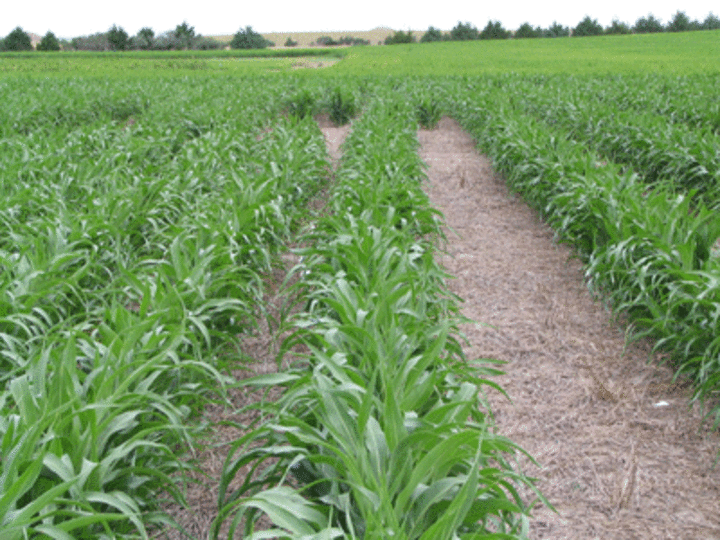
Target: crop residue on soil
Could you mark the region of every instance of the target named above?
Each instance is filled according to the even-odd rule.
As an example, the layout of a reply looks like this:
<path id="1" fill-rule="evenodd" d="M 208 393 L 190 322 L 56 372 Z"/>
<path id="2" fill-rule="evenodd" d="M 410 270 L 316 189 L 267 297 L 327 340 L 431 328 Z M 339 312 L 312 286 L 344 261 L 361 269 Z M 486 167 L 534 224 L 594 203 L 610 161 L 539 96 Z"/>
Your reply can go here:
<path id="1" fill-rule="evenodd" d="M 436 130 L 419 132 L 421 155 L 429 166 L 431 204 L 443 212 L 449 227 L 447 253 L 442 262 L 454 277 L 449 287 L 466 301 L 462 313 L 478 323 L 463 328 L 471 343 L 468 358 L 490 357 L 506 361 L 506 375 L 497 379 L 513 400 L 512 404 L 498 395 L 490 396 L 499 431 L 530 452 L 541 464 L 540 470 L 526 462 L 526 473 L 539 479 L 538 486 L 559 512 L 535 509 L 530 537 L 554 539 L 720 539 L 720 465 L 713 468 L 720 437 L 701 424 L 699 411 L 688 409 L 689 387 L 672 383 L 672 370 L 647 364 L 648 344 L 626 345 L 623 329 L 611 323 L 609 314 L 602 305 L 593 301 L 585 285 L 583 271 L 567 247 L 554 244 L 552 231 L 520 200 L 508 192 L 502 180 L 493 173 L 490 162 L 476 152 L 473 141 L 454 120 L 444 118 Z"/>
<path id="2" fill-rule="evenodd" d="M 219 405 L 208 405 L 203 414 L 203 420 L 210 424 L 204 446 L 198 445 L 196 461 L 202 471 L 189 474 L 191 481 L 187 487 L 185 496 L 188 507 L 184 508 L 177 504 L 168 504 L 165 509 L 192 539 L 203 540 L 209 538 L 213 520 L 217 517 L 219 482 L 225 462 L 231 444 L 246 433 L 237 425 L 247 425 L 252 422 L 256 413 L 250 412 L 239 415 L 235 412 L 263 399 L 263 391 L 239 388 L 231 391 L 229 396 L 232 404 L 230 408 Z M 262 373 L 277 372 L 276 360 L 282 338 L 277 329 L 270 326 L 267 318 L 260 317 L 257 331 L 252 335 L 243 337 L 240 346 L 243 354 L 251 360 L 245 368 L 236 370 L 233 375 L 238 380 Z M 266 278 L 266 308 L 274 320 L 278 320 L 287 300 L 282 284 L 287 277 L 287 273 L 298 263 L 298 256 L 289 251 L 281 256 L 286 267 L 276 269 L 275 273 Z M 327 116 L 319 116 L 316 121 L 323 134 L 332 168 L 336 168 L 342 153 L 341 147 L 350 130 L 350 125 L 335 127 Z M 189 537 L 175 529 L 167 528 L 152 537 L 158 540 L 185 540 Z M 309 206 L 317 210 L 322 210 L 327 195 L 324 190 L 309 202 Z M 237 474 L 233 486 L 243 480 L 242 474 Z M 227 522 L 221 530 L 221 536 L 227 533 Z M 269 525 L 267 521 L 260 526 Z"/>

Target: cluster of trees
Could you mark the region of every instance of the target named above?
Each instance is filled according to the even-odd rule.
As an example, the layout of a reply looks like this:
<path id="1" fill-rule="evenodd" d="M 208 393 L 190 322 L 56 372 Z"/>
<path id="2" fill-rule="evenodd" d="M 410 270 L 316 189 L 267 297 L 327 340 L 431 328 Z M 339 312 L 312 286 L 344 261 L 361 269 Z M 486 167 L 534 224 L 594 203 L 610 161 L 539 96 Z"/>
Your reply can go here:
<path id="1" fill-rule="evenodd" d="M 4 38 L 0 39 L 0 51 L 31 51 L 33 48 L 31 37 L 21 27 L 17 27 Z M 61 48 L 61 43 L 52 32 L 48 32 L 37 45 L 37 50 L 42 51 L 59 51 Z"/>
<path id="2" fill-rule="evenodd" d="M 573 36 L 580 37 L 584 36 L 664 32 L 678 32 L 700 30 L 720 30 L 720 18 L 710 13 L 703 22 L 692 20 L 683 12 L 678 11 L 666 26 L 652 14 L 638 19 L 633 26 L 615 19 L 610 26 L 603 28 L 598 21 L 587 16 L 573 28 L 561 25 L 555 22 L 548 28 L 534 27 L 527 22 L 521 25 L 514 33 L 504 28 L 499 21 L 489 21 L 483 30 L 478 30 L 473 24 L 460 22 L 448 33 L 444 33 L 431 25 L 420 39 L 419 42 L 457 41 L 491 39 L 526 38 L 549 38 Z M 414 43 L 416 39 L 412 32 L 398 31 L 385 39 L 385 44 Z"/>
<path id="3" fill-rule="evenodd" d="M 386 37 L 384 43 L 387 45 L 409 43 L 414 43 L 416 40 L 411 31 L 406 32 L 400 31 L 396 31 L 393 35 Z"/>
<path id="4" fill-rule="evenodd" d="M 183 22 L 173 30 L 156 36 L 153 30 L 148 27 L 142 28 L 136 35 L 131 37 L 123 28 L 114 25 L 106 32 L 73 38 L 69 41 L 58 39 L 50 30 L 37 45 L 37 50 L 44 51 L 75 50 L 100 51 L 147 50 L 219 49 L 225 46 L 222 42 L 196 34 L 194 28 Z M 31 38 L 22 28 L 18 27 L 0 41 L 0 50 L 9 51 L 28 51 L 33 50 Z"/>
<path id="5" fill-rule="evenodd" d="M 504 28 L 499 21 L 489 21 L 482 31 L 471 24 L 460 22 L 447 34 L 432 26 L 419 38 L 421 42 L 480 40 L 517 38 L 552 38 L 556 37 L 654 33 L 720 29 L 720 18 L 711 13 L 703 21 L 691 20 L 683 11 L 677 11 L 671 20 L 665 25 L 652 14 L 638 19 L 633 26 L 615 19 L 610 26 L 603 28 L 598 21 L 587 16 L 573 28 L 566 27 L 555 22 L 548 28 L 534 27 L 527 22 L 521 25 L 514 33 Z M 150 27 L 142 28 L 135 36 L 131 36 L 121 27 L 115 25 L 106 32 L 73 38 L 69 41 L 60 40 L 49 30 L 38 44 L 37 51 L 57 51 L 62 49 L 99 51 L 116 50 L 201 50 L 218 49 L 225 46 L 222 42 L 196 34 L 194 28 L 184 22 L 172 30 L 156 36 Z M 248 27 L 235 33 L 229 47 L 236 49 L 255 49 L 269 47 L 276 45 Z M 4 38 L 0 39 L 0 51 L 33 51 L 32 39 L 21 27 L 17 27 Z M 342 45 L 368 45 L 369 41 L 348 36 L 335 40 L 328 36 L 322 36 L 315 41 L 319 45 L 331 46 Z M 412 32 L 397 31 L 385 39 L 384 44 L 414 43 L 418 41 Z M 297 42 L 288 37 L 285 47 L 297 46 Z"/>
<path id="6" fill-rule="evenodd" d="M 463 41 L 476 40 L 507 39 L 514 36 L 512 32 L 504 28 L 499 21 L 489 21 L 483 30 L 479 30 L 469 22 L 460 22 L 448 33 L 444 33 L 431 25 L 419 40 L 421 43 L 443 41 Z M 402 43 L 413 43 L 417 41 L 412 32 L 397 31 L 392 35 L 387 37 L 384 42 L 386 45 Z M 569 34 L 569 30 L 556 23 L 548 30 L 537 29 L 542 37 L 555 37 Z"/>
<path id="7" fill-rule="evenodd" d="M 60 50 L 61 48 L 71 50 L 101 51 L 150 50 L 208 50 L 224 48 L 226 44 L 211 38 L 196 34 L 194 28 L 183 22 L 173 30 L 157 35 L 150 27 L 145 27 L 132 37 L 121 27 L 114 25 L 106 32 L 74 38 L 68 42 L 60 42 L 50 31 L 38 45 L 37 50 Z M 275 45 L 247 26 L 235 34 L 230 44 L 231 48 L 242 49 L 262 48 Z M 0 42 L 0 50 L 33 50 L 30 36 L 18 27 L 10 35 Z"/>
<path id="8" fill-rule="evenodd" d="M 150 27 L 143 27 L 136 35 L 131 36 L 121 27 L 115 25 L 106 32 L 73 38 L 70 42 L 71 48 L 75 50 L 105 51 L 144 50 L 205 50 L 222 48 L 224 44 L 211 38 L 207 38 L 195 33 L 195 28 L 190 26 L 184 21 L 173 30 L 157 35 Z"/>
<path id="9" fill-rule="evenodd" d="M 692 20 L 683 12 L 677 11 L 671 20 L 665 25 L 652 14 L 638 19 L 632 27 L 626 23 L 614 19 L 609 27 L 604 28 L 596 21 L 586 16 L 573 30 L 573 36 L 613 35 L 633 33 L 637 34 L 671 32 L 681 32 L 701 30 L 715 30 L 720 29 L 720 19 L 712 13 L 708 14 L 704 21 Z"/>

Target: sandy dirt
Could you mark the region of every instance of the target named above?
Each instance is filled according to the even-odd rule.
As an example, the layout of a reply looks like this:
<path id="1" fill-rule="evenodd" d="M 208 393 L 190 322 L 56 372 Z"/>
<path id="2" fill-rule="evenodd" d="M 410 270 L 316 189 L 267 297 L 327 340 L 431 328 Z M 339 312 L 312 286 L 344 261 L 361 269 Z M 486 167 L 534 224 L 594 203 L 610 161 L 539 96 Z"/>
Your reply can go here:
<path id="1" fill-rule="evenodd" d="M 336 126 L 330 119 L 328 114 L 324 113 L 316 116 L 315 120 L 320 128 L 325 138 L 327 148 L 333 167 L 336 167 L 339 160 L 342 154 L 341 150 L 341 146 L 351 129 L 351 124 L 347 124 L 343 126 Z"/>
<path id="2" fill-rule="evenodd" d="M 331 66 L 339 62 L 339 59 L 327 58 L 316 60 L 302 60 L 293 62 L 292 67 L 293 70 L 304 69 L 317 69 L 326 68 Z"/>
<path id="3" fill-rule="evenodd" d="M 720 437 L 701 424 L 701 414 L 688 406 L 689 387 L 672 383 L 672 370 L 647 364 L 650 349 L 646 343 L 626 346 L 625 334 L 602 305 L 593 301 L 586 287 L 582 267 L 567 247 L 554 243 L 552 232 L 526 205 L 508 191 L 501 178 L 494 174 L 490 162 L 475 150 L 473 141 L 455 121 L 445 118 L 435 131 L 420 131 L 421 155 L 429 166 L 431 203 L 443 212 L 449 227 L 447 253 L 442 262 L 457 279 L 450 281 L 451 290 L 466 300 L 462 312 L 473 320 L 491 325 L 471 324 L 463 327 L 470 341 L 469 358 L 491 357 L 506 361 L 506 375 L 497 378 L 514 403 L 497 394 L 490 396 L 499 431 L 521 445 L 541 463 L 541 469 L 526 463 L 526 469 L 557 510 L 538 509 L 533 514 L 531 538 L 560 540 L 691 539 L 720 539 L 720 464 L 713 468 Z"/>

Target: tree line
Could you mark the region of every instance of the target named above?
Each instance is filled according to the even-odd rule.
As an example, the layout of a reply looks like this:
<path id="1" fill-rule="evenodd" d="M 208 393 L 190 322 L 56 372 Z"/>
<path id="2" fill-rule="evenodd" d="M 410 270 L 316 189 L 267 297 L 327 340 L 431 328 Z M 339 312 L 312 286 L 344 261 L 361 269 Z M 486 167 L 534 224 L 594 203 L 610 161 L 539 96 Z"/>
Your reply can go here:
<path id="1" fill-rule="evenodd" d="M 684 12 L 678 11 L 666 26 L 652 14 L 638 19 L 633 26 L 614 19 L 610 26 L 603 28 L 597 20 L 586 16 L 573 28 L 561 25 L 555 22 L 548 28 L 534 27 L 529 23 L 523 23 L 515 32 L 505 29 L 499 21 L 489 21 L 481 31 L 469 22 L 459 22 L 448 34 L 432 26 L 422 35 L 419 42 L 456 41 L 497 39 L 549 38 L 573 36 L 577 37 L 601 35 L 636 34 L 668 32 L 681 32 L 699 30 L 720 30 L 720 18 L 711 13 L 701 22 L 689 18 Z M 397 31 L 385 39 L 384 44 L 413 43 L 417 41 L 412 32 Z"/>
<path id="2" fill-rule="evenodd" d="M 683 11 L 677 11 L 671 20 L 665 25 L 652 14 L 640 18 L 631 26 L 614 18 L 610 26 L 604 28 L 598 21 L 587 16 L 572 28 L 554 22 L 549 28 L 534 27 L 528 22 L 522 24 L 515 32 L 505 29 L 499 21 L 489 21 L 481 31 L 469 22 L 459 22 L 450 32 L 446 33 L 432 26 L 420 38 L 419 42 L 456 41 L 498 39 L 547 38 L 574 36 L 578 37 L 602 35 L 636 34 L 720 29 L 720 19 L 711 12 L 703 21 L 691 20 Z M 108 31 L 61 41 L 49 30 L 37 45 L 37 51 L 82 50 L 97 51 L 150 50 L 210 50 L 224 48 L 226 44 L 212 38 L 196 34 L 194 28 L 183 22 L 173 30 L 157 35 L 150 27 L 145 27 L 132 37 L 121 27 L 113 25 Z M 275 45 L 248 26 L 234 34 L 229 46 L 235 49 L 254 49 L 271 47 Z M 0 41 L 0 51 L 33 51 L 31 38 L 21 27 L 17 27 Z M 418 42 L 412 31 L 397 31 L 385 39 L 385 45 Z M 338 43 L 326 36 L 317 40 L 319 45 L 366 44 L 370 42 L 347 36 Z M 289 38 L 285 46 L 298 45 Z"/>
<path id="3" fill-rule="evenodd" d="M 173 30 L 157 35 L 150 27 L 145 27 L 132 37 L 121 27 L 114 25 L 107 31 L 60 41 L 53 32 L 48 31 L 38 44 L 36 50 L 43 51 L 77 50 L 92 51 L 161 50 L 211 50 L 225 48 L 228 44 L 209 37 L 196 34 L 194 28 L 183 22 Z M 229 44 L 230 48 L 243 49 L 251 49 L 275 46 L 272 42 L 267 40 L 248 26 L 236 33 Z M 0 51 L 33 51 L 31 36 L 20 27 L 16 27 L 6 38 L 0 39 Z"/>

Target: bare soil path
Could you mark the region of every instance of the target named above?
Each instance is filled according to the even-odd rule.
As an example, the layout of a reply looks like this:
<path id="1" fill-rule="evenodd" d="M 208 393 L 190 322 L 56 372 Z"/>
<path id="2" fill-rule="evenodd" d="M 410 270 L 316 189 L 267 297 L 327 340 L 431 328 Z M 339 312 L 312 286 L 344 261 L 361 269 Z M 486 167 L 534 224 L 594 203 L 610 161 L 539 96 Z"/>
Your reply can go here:
<path id="1" fill-rule="evenodd" d="M 538 485 L 559 512 L 535 510 L 530 538 L 623 540 L 628 539 L 720 539 L 720 464 L 713 468 L 720 437 L 701 426 L 699 412 L 688 408 L 689 388 L 672 382 L 672 370 L 647 364 L 649 349 L 646 343 L 627 346 L 622 328 L 611 323 L 609 314 L 602 305 L 593 301 L 585 285 L 581 266 L 567 247 L 554 244 L 552 231 L 522 202 L 508 191 L 502 180 L 492 172 L 491 163 L 477 152 L 473 141 L 454 120 L 444 118 L 436 130 L 420 132 L 421 156 L 429 166 L 429 195 L 434 206 L 443 212 L 449 227 L 447 253 L 442 262 L 456 278 L 449 287 L 466 301 L 462 312 L 473 320 L 493 326 L 467 325 L 463 328 L 471 342 L 468 358 L 491 357 L 507 361 L 506 374 L 498 380 L 513 400 L 512 404 L 499 395 L 490 396 L 499 431 L 529 451 L 541 463 L 541 470 L 528 463 L 526 471 L 539 479 Z"/>

